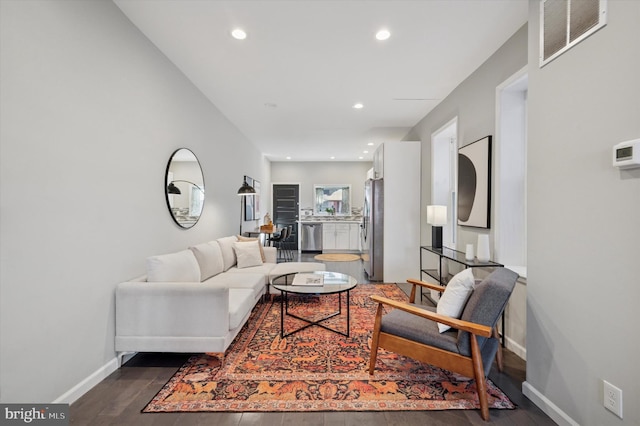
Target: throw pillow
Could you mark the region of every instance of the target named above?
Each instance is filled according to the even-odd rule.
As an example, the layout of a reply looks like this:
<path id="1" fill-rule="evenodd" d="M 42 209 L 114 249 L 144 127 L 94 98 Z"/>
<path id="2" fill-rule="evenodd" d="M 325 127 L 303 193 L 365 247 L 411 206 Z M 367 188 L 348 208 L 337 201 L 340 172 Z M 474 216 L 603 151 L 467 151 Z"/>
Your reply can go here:
<path id="1" fill-rule="evenodd" d="M 191 250 L 184 250 L 179 252 L 165 255 L 152 256 L 146 259 L 147 279 L 148 282 L 200 282 L 200 268 L 195 256 Z"/>
<path id="2" fill-rule="evenodd" d="M 234 248 L 237 259 L 237 266 L 239 269 L 248 267 L 259 266 L 263 264 L 262 259 L 260 253 L 260 245 L 258 241 L 253 241 L 251 242 L 234 242 Z"/>
<path id="3" fill-rule="evenodd" d="M 258 241 L 261 256 L 263 264 L 266 260 L 263 247 L 258 238 L 251 238 L 238 235 L 237 237 L 238 241 L 243 242 Z"/>
<path id="4" fill-rule="evenodd" d="M 475 281 L 473 276 L 472 269 L 468 268 L 455 275 L 448 283 L 437 305 L 436 313 L 459 319 L 465 305 L 473 290 Z M 439 332 L 442 333 L 452 328 L 449 325 L 438 323 Z"/>
<path id="5" fill-rule="evenodd" d="M 211 241 L 193 246 L 188 248 L 194 253 L 199 265 L 201 274 L 201 280 L 204 281 L 211 277 L 223 272 L 223 259 L 220 247 L 217 241 Z"/>
<path id="6" fill-rule="evenodd" d="M 236 257 L 233 244 L 238 240 L 235 236 L 230 236 L 217 239 L 221 249 L 223 258 L 223 270 L 226 271 L 232 266 L 236 263 Z"/>

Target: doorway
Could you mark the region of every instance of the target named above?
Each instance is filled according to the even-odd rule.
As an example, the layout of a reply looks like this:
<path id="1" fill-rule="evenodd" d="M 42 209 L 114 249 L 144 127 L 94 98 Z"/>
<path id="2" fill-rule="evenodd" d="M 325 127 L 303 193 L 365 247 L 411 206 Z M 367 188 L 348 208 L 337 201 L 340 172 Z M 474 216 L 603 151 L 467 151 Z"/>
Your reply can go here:
<path id="1" fill-rule="evenodd" d="M 456 117 L 432 134 L 431 142 L 432 152 L 431 167 L 432 173 L 431 204 L 436 205 L 443 205 L 447 207 L 447 223 L 443 228 L 443 245 L 450 248 L 455 248 L 457 233 L 457 117 Z"/>
<path id="2" fill-rule="evenodd" d="M 292 232 L 289 241 L 292 247 L 298 248 L 298 238 L 299 232 L 298 228 L 299 210 L 299 184 L 274 184 L 272 190 L 273 198 L 272 202 L 273 210 L 273 221 L 277 228 L 284 227 L 292 225 Z"/>
<path id="3" fill-rule="evenodd" d="M 528 76 L 526 66 L 496 88 L 496 143 L 495 147 L 496 157 L 496 177 L 495 252 L 496 260 L 518 273 L 521 277 L 526 278 L 527 261 L 527 218 L 526 211 L 527 189 L 527 112 Z"/>

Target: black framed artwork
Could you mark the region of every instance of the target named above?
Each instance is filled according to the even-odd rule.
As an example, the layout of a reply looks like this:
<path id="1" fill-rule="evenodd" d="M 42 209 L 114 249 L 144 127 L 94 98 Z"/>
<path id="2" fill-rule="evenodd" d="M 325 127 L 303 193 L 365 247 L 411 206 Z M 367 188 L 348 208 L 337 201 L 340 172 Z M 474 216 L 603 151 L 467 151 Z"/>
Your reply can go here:
<path id="1" fill-rule="evenodd" d="M 489 135 L 458 149 L 458 225 L 490 229 L 491 177 L 491 145 L 492 137 Z"/>

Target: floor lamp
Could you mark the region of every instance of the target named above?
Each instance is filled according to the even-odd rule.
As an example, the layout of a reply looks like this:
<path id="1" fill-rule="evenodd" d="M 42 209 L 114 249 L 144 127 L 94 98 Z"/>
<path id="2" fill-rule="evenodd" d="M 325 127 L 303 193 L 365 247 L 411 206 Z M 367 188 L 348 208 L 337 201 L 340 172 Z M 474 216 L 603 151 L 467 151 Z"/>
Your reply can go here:
<path id="1" fill-rule="evenodd" d="M 240 222 L 240 235 L 242 235 L 243 210 L 243 207 L 245 199 L 244 197 L 253 195 L 257 194 L 254 188 L 246 182 L 246 176 L 242 185 L 237 191 L 237 195 L 241 197 L 241 201 L 240 203 L 241 207 Z"/>

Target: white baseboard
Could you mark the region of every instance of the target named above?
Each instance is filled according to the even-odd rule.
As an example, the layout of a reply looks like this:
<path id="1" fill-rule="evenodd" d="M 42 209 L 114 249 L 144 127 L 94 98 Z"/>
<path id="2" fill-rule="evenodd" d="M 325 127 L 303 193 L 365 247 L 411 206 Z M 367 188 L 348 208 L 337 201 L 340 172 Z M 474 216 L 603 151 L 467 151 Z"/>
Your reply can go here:
<path id="1" fill-rule="evenodd" d="M 87 377 L 75 386 L 53 401 L 53 403 L 66 403 L 71 404 L 77 400 L 83 395 L 119 368 L 118 358 L 116 357 Z"/>
<path id="2" fill-rule="evenodd" d="M 561 426 L 579 426 L 579 423 L 575 421 L 564 412 L 529 383 L 526 380 L 522 385 L 522 393 L 537 406 L 555 422 Z"/>
<path id="3" fill-rule="evenodd" d="M 515 341 L 511 339 L 507 336 L 505 340 L 505 347 L 522 359 L 526 361 L 526 348 L 522 346 Z"/>

